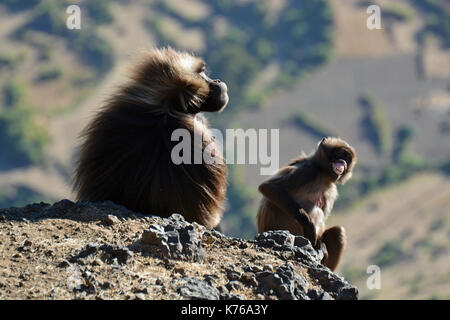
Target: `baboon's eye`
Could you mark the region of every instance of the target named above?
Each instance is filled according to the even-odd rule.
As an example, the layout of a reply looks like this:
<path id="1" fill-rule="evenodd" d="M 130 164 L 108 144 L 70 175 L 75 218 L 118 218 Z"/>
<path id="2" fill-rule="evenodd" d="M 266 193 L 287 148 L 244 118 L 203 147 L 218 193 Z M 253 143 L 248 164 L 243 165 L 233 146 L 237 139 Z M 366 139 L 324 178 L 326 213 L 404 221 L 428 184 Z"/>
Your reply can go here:
<path id="1" fill-rule="evenodd" d="M 207 69 L 207 64 L 204 62 L 202 62 L 199 67 L 197 71 L 199 73 L 205 72 Z"/>

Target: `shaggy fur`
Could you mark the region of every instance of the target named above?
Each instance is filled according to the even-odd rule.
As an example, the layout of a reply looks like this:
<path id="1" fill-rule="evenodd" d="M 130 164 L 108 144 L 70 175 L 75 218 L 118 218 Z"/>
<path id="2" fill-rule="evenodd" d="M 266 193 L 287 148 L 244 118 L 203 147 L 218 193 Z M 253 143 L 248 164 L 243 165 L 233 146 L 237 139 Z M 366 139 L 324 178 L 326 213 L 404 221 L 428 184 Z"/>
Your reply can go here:
<path id="1" fill-rule="evenodd" d="M 264 196 L 260 203 L 257 217 L 258 233 L 270 230 L 288 230 L 293 234 L 308 237 L 312 244 L 316 246 L 316 241 L 323 246 L 324 251 L 329 250 L 322 263 L 332 269 L 337 268 L 345 243 L 345 229 L 338 226 L 325 230 L 325 222 L 332 210 L 338 195 L 336 184 L 343 184 L 352 176 L 352 172 L 357 160 L 355 150 L 343 140 L 331 137 L 322 140 L 314 152 L 308 156 L 302 154 L 299 158 L 295 159 L 287 166 L 281 169 L 272 177 L 259 186 L 259 190 Z M 338 159 L 344 159 L 348 165 L 342 175 L 338 176 L 331 171 L 331 163 Z"/>
<path id="2" fill-rule="evenodd" d="M 200 112 L 209 92 L 208 83 L 197 73 L 204 68 L 205 64 L 202 60 L 189 54 L 175 51 L 169 48 L 147 52 L 136 65 L 131 75 L 130 81 L 109 98 L 95 117 L 84 130 L 74 180 L 74 189 L 77 194 L 77 200 L 89 200 L 94 202 L 110 200 L 137 212 L 167 217 L 173 213 L 180 213 L 189 221 L 194 221 L 202 224 L 209 228 L 217 226 L 220 221 L 223 209 L 222 205 L 225 198 L 227 169 L 224 162 L 209 164 L 185 164 L 175 165 L 171 159 L 171 150 L 178 142 L 171 142 L 171 134 L 175 129 L 182 128 L 189 130 L 193 142 L 194 136 L 203 135 L 211 139 L 211 133 L 205 119 L 196 113 Z M 213 141 L 202 141 L 202 150 Z M 195 121 L 204 123 L 194 129 Z"/>

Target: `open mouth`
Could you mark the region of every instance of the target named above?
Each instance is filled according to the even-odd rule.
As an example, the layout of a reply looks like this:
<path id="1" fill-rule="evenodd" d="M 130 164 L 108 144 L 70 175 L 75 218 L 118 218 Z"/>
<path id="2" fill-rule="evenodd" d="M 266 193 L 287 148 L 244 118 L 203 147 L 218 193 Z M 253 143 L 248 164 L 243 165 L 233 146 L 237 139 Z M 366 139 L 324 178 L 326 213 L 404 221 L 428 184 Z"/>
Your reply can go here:
<path id="1" fill-rule="evenodd" d="M 338 160 L 332 163 L 332 168 L 334 172 L 335 173 L 340 176 L 341 175 L 345 172 L 347 165 L 345 161 L 343 160 Z"/>

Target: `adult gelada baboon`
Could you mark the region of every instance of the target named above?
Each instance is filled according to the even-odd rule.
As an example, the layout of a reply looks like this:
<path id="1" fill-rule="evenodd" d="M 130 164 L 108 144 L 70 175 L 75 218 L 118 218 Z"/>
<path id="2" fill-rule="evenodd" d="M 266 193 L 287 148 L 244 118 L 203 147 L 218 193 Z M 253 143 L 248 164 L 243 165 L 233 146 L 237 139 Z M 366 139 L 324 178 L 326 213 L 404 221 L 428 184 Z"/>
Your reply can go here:
<path id="1" fill-rule="evenodd" d="M 227 169 L 224 161 L 195 164 L 192 151 L 192 162 L 176 164 L 171 160 L 171 151 L 176 143 L 170 138 L 175 129 L 186 129 L 192 138 L 192 150 L 199 148 L 203 150 L 215 142 L 205 118 L 198 113 L 203 112 L 218 112 L 224 109 L 228 102 L 227 86 L 223 81 L 210 79 L 205 73 L 206 64 L 203 60 L 188 53 L 176 51 L 170 48 L 147 51 L 135 65 L 129 81 L 113 94 L 82 133 L 82 142 L 75 172 L 74 185 L 78 200 L 87 200 L 95 202 L 110 200 L 137 212 L 167 217 L 173 213 L 180 213 L 189 221 L 194 221 L 202 224 L 209 228 L 215 228 L 220 222 L 226 190 L 226 181 Z M 224 159 L 217 147 L 215 158 Z"/>
<path id="2" fill-rule="evenodd" d="M 344 184 L 352 175 L 352 171 L 357 160 L 356 154 L 353 148 L 342 139 L 332 137 L 322 139 L 313 153 L 309 156 L 303 155 L 293 161 L 287 166 L 281 169 L 273 176 L 259 186 L 259 191 L 265 196 L 261 201 L 257 217 L 258 233 L 270 230 L 288 230 L 293 234 L 307 237 L 315 248 L 321 247 L 324 253 L 323 264 L 333 270 L 338 266 L 346 241 L 344 228 L 339 225 L 325 230 L 325 221 L 331 212 L 335 201 L 338 195 L 336 183 Z"/>

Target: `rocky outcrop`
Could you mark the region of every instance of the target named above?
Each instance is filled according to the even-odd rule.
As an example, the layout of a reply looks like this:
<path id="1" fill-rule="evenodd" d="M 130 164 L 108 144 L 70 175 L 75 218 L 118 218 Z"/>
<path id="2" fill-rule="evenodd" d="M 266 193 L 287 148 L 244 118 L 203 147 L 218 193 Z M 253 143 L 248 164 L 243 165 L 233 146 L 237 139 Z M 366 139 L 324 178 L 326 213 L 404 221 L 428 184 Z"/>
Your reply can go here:
<path id="1" fill-rule="evenodd" d="M 294 236 L 286 231 L 273 231 L 260 234 L 252 241 L 229 237 L 213 230 L 207 230 L 199 224 L 186 222 L 180 214 L 174 214 L 166 219 L 134 213 L 121 206 L 108 202 L 94 204 L 87 202 L 73 203 L 67 199 L 51 205 L 42 203 L 30 205 L 23 208 L 12 208 L 0 210 L 0 299 L 224 299 L 228 300 L 253 299 L 356 299 L 359 295 L 357 289 L 319 263 L 323 254 L 314 250 L 306 238 Z"/>

